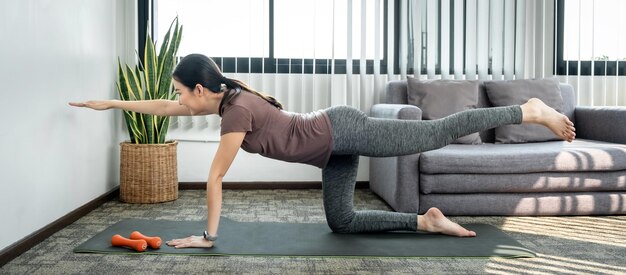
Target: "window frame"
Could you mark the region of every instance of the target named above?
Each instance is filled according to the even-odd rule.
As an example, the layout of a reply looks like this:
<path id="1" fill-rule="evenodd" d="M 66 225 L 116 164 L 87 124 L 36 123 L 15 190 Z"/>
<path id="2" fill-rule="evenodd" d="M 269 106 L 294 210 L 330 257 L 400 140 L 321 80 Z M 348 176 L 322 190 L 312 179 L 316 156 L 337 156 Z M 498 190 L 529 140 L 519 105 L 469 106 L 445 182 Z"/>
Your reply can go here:
<path id="1" fill-rule="evenodd" d="M 269 57 L 227 57 L 213 56 L 211 57 L 220 67 L 224 73 L 270 73 L 293 74 L 346 74 L 346 59 L 279 58 L 274 58 L 274 0 L 269 0 Z M 138 50 L 139 56 L 144 56 L 144 47 L 147 36 L 147 28 L 148 22 L 152 22 L 150 27 L 151 33 L 151 37 L 154 37 L 154 20 L 149 20 L 154 17 L 157 11 L 153 0 L 138 0 Z M 387 14 L 388 8 L 387 1 L 394 1 L 399 2 L 399 0 L 383 0 L 384 13 L 383 22 L 383 41 L 387 41 L 388 37 L 387 30 Z M 383 55 L 380 61 L 380 74 L 387 74 L 387 43 L 383 43 Z M 374 59 L 366 59 L 366 74 L 373 74 L 374 70 Z M 360 59 L 353 59 L 352 70 L 353 74 L 360 74 Z M 397 60 L 397 50 L 393 57 Z M 334 71 L 332 70 L 334 62 Z"/>
<path id="2" fill-rule="evenodd" d="M 564 60 L 564 53 L 563 49 L 564 43 L 564 18 L 565 0 L 557 0 L 556 16 L 557 46 L 555 49 L 556 60 L 555 75 L 578 75 L 589 76 L 594 75 L 599 76 L 613 76 L 617 75 L 622 76 L 626 75 L 626 61 L 593 61 L 593 75 L 592 73 L 592 60 Z M 580 73 L 578 65 L 580 62 Z"/>

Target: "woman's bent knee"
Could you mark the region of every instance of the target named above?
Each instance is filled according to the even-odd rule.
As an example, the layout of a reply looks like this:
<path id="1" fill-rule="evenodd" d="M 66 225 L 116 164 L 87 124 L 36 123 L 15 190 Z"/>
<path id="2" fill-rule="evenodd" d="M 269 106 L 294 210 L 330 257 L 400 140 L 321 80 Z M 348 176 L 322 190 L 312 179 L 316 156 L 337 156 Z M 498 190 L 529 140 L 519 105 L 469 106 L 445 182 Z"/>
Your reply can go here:
<path id="1" fill-rule="evenodd" d="M 335 233 L 350 233 L 352 232 L 351 227 L 352 217 L 348 218 L 348 217 L 341 219 L 336 219 L 330 218 L 330 220 L 327 216 L 327 223 L 331 230 Z"/>
<path id="2" fill-rule="evenodd" d="M 342 224 L 338 225 L 336 224 L 328 223 L 329 226 L 332 232 L 337 233 L 351 233 L 351 230 L 350 230 L 348 225 L 346 224 Z"/>

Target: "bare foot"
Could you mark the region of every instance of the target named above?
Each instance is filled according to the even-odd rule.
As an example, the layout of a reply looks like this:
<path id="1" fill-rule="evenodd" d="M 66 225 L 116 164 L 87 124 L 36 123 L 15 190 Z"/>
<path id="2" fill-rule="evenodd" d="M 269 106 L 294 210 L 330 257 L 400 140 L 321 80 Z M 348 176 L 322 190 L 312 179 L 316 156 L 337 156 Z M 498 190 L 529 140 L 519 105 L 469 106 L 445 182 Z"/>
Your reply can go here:
<path id="1" fill-rule="evenodd" d="M 418 230 L 437 233 L 441 233 L 447 235 L 462 237 L 475 237 L 476 235 L 475 231 L 470 231 L 453 222 L 446 218 L 440 210 L 432 206 L 424 215 L 418 215 Z"/>
<path id="2" fill-rule="evenodd" d="M 575 128 L 573 123 L 564 115 L 558 112 L 544 103 L 544 102 L 537 98 L 532 98 L 521 106 L 523 114 L 523 122 L 534 123 L 543 125 L 547 127 L 560 138 L 569 142 L 573 141 L 575 138 Z"/>

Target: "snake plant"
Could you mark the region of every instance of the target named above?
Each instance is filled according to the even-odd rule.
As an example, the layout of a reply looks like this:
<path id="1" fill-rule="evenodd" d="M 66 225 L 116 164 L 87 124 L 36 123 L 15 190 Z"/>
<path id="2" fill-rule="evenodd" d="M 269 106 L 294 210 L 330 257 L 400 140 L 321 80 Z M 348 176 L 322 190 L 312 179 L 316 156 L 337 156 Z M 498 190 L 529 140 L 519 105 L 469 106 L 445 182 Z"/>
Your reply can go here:
<path id="1" fill-rule="evenodd" d="M 175 96 L 172 84 L 172 72 L 177 62 L 176 57 L 182 34 L 182 25 L 178 25 L 178 18 L 174 18 L 161 44 L 158 56 L 156 53 L 155 44 L 148 33 L 143 58 L 139 56 L 139 65 L 131 66 L 127 64 L 122 64 L 118 57 L 118 79 L 116 86 L 120 99 L 125 101 L 166 99 L 173 100 Z M 169 127 L 169 117 L 144 114 L 127 111 L 123 111 L 131 142 L 137 144 L 163 144 Z"/>

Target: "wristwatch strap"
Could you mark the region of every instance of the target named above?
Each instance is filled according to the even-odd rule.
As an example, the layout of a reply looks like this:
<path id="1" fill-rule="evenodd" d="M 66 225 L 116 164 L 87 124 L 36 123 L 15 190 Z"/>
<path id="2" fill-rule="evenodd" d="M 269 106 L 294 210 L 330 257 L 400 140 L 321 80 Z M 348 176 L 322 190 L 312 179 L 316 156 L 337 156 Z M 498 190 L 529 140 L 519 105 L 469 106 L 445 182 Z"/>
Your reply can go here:
<path id="1" fill-rule="evenodd" d="M 207 231 L 205 230 L 203 234 L 204 238 L 205 239 L 209 241 L 213 241 L 214 242 L 217 238 L 219 236 L 215 235 L 209 235 Z"/>

